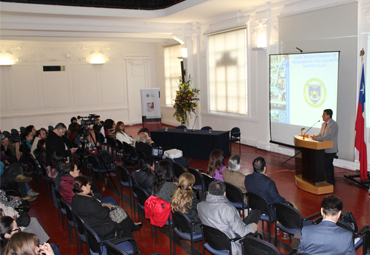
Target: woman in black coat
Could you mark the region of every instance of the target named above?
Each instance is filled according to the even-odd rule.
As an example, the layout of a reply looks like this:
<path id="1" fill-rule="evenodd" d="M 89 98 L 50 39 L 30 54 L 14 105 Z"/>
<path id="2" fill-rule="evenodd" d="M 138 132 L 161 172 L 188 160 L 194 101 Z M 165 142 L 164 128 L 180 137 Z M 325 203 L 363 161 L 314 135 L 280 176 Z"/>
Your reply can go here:
<path id="1" fill-rule="evenodd" d="M 75 213 L 85 221 L 85 223 L 91 226 L 106 223 L 102 226 L 91 227 L 100 237 L 100 238 L 104 240 L 112 238 L 118 235 L 122 237 L 133 237 L 131 232 L 140 230 L 141 226 L 141 223 L 134 223 L 129 215 L 121 223 L 117 223 L 111 220 L 109 214 L 111 209 L 111 205 L 102 203 L 96 198 L 91 195 L 91 190 L 87 178 L 83 176 L 78 177 L 74 178 L 73 185 L 73 190 L 76 195 L 72 197 L 72 209 L 74 213 Z"/>

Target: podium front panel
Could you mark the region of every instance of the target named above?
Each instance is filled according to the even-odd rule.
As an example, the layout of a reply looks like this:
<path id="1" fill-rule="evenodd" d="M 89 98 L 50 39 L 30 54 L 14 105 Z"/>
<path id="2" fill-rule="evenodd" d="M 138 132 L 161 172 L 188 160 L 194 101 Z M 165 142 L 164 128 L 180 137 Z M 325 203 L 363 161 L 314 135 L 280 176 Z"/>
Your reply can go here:
<path id="1" fill-rule="evenodd" d="M 325 150 L 315 150 L 307 148 L 302 148 L 302 177 L 304 180 L 313 184 L 325 181 Z"/>

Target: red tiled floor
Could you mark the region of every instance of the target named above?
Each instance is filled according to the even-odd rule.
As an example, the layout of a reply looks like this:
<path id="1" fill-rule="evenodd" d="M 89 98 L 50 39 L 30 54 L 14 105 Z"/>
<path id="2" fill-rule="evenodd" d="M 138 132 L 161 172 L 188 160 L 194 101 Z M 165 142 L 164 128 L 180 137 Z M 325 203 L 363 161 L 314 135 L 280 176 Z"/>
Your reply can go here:
<path id="1" fill-rule="evenodd" d="M 253 159 L 259 156 L 263 156 L 266 160 L 268 170 L 267 175 L 274 180 L 281 195 L 294 204 L 305 217 L 319 211 L 322 199 L 324 195 L 319 196 L 307 193 L 297 188 L 294 183 L 295 168 L 299 169 L 299 160 L 291 160 L 282 167 L 281 164 L 290 157 L 274 153 L 269 152 L 252 147 L 242 145 L 242 158 L 243 162 L 241 171 L 245 174 L 253 173 L 252 164 Z M 370 198 L 367 191 L 350 182 L 344 178 L 344 174 L 352 174 L 359 173 L 339 168 L 335 168 L 336 185 L 334 194 L 340 197 L 343 201 L 345 210 L 352 212 L 360 229 L 364 224 L 370 225 Z M 60 250 L 62 254 L 77 254 L 77 250 L 75 242 L 75 237 L 73 234 L 73 240 L 74 244 L 70 246 L 68 235 L 68 231 L 63 232 L 62 223 L 58 218 L 58 214 L 52 202 L 48 200 L 43 183 L 41 186 L 41 193 L 37 200 L 31 203 L 32 208 L 36 210 L 42 221 L 45 226 L 46 231 L 51 237 L 50 241 L 62 246 Z M 159 252 L 163 254 L 169 254 L 169 240 L 167 236 L 158 230 L 158 245 L 151 237 L 151 230 L 149 222 L 147 220 L 140 231 L 133 234 L 139 245 L 140 251 L 144 254 L 150 254 L 155 252 Z M 134 211 L 130 207 L 128 203 L 129 199 L 128 189 L 123 187 L 124 199 L 123 204 L 117 195 L 109 189 L 103 186 L 102 192 L 104 196 L 113 196 L 119 204 L 127 211 L 134 221 L 138 221 L 137 215 L 134 217 Z M 181 241 L 176 247 L 176 254 L 190 254 L 190 246 L 187 242 Z M 206 160 L 190 159 L 190 167 L 206 169 L 207 164 Z M 135 126 L 127 126 L 126 131 L 133 136 L 136 136 L 137 132 L 142 126 L 137 125 Z M 284 245 L 288 247 L 290 241 L 282 241 L 279 235 L 280 246 Z M 238 152 L 238 144 L 233 144 L 233 152 Z M 83 245 L 84 251 L 86 255 L 86 245 Z M 356 254 L 362 254 L 362 248 Z M 258 228 L 261 229 L 261 222 Z M 283 253 L 284 249 L 279 248 Z M 227 163 L 228 158 L 224 160 Z"/>

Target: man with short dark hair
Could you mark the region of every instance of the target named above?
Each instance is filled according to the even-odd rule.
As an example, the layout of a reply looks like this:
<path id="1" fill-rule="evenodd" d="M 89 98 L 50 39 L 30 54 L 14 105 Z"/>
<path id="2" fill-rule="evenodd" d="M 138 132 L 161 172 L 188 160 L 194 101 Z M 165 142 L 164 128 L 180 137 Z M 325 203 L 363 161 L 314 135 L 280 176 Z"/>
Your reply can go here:
<path id="1" fill-rule="evenodd" d="M 318 254 L 333 255 L 343 254 L 350 255 L 355 255 L 356 253 L 354 247 L 353 236 L 352 232 L 348 231 L 348 230 L 336 225 L 336 224 L 340 217 L 343 204 L 338 196 L 330 195 L 324 198 L 322 202 L 321 213 L 323 218 L 322 222 L 317 225 L 312 225 L 303 227 L 302 232 L 302 236 L 300 240 L 300 244 L 298 249 L 298 253 L 314 255 Z"/>
<path id="2" fill-rule="evenodd" d="M 266 175 L 267 171 L 265 159 L 262 157 L 257 157 L 253 162 L 254 173 L 246 176 L 245 179 L 245 187 L 248 191 L 256 194 L 261 196 L 266 199 L 269 204 L 273 204 L 283 202 L 287 200 L 281 196 L 278 191 L 276 185 L 274 181 Z"/>
<path id="3" fill-rule="evenodd" d="M 56 151 L 61 152 L 63 153 L 65 157 L 70 157 L 72 152 L 73 154 L 77 149 L 78 148 L 74 148 L 68 149 L 67 145 L 64 143 L 63 134 L 64 136 L 66 130 L 66 126 L 62 123 L 58 123 L 55 127 L 53 131 L 47 136 L 46 143 L 46 165 L 50 167 L 50 162 L 52 154 Z"/>
<path id="4" fill-rule="evenodd" d="M 201 220 L 202 224 L 215 228 L 223 232 L 230 238 L 235 238 L 238 234 L 241 238 L 250 233 L 256 232 L 258 227 L 257 225 L 261 214 L 259 210 L 252 210 L 246 218 L 242 221 L 236 208 L 229 203 L 226 197 L 226 185 L 221 181 L 215 180 L 210 183 L 208 188 L 209 192 L 205 202 L 200 202 L 197 206 L 198 213 Z M 241 246 L 239 242 L 232 242 L 232 254 L 241 254 Z"/>
<path id="5" fill-rule="evenodd" d="M 332 119 L 333 111 L 330 109 L 325 109 L 323 112 L 322 118 L 324 122 L 318 135 L 314 135 L 310 138 L 317 141 L 333 141 L 333 148 L 325 149 L 325 169 L 327 182 L 335 186 L 334 171 L 334 167 L 333 162 L 336 155 L 338 151 L 338 124 Z"/>
<path id="6" fill-rule="evenodd" d="M 36 138 L 35 136 L 31 149 L 31 154 L 36 158 L 34 154 L 34 152 L 37 148 L 37 147 L 39 140 L 44 139 L 46 139 L 47 136 L 45 130 L 43 129 L 39 129 L 41 130 L 37 130 L 36 134 Z"/>

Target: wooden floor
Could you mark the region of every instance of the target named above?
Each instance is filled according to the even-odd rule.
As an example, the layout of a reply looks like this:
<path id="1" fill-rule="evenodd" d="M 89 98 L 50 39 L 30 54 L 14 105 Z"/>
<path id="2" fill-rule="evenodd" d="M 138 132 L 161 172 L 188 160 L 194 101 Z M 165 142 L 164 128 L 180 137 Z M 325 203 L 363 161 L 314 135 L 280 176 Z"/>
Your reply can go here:
<path id="1" fill-rule="evenodd" d="M 275 181 L 280 194 L 295 205 L 299 210 L 304 218 L 320 210 L 321 202 L 325 195 L 314 195 L 303 191 L 297 188 L 294 183 L 295 169 L 300 169 L 299 161 L 291 160 L 282 167 L 281 164 L 290 157 L 247 146 L 241 145 L 242 167 L 242 173 L 249 174 L 253 172 L 252 163 L 253 159 L 259 156 L 264 157 L 267 163 L 267 175 Z M 370 198 L 367 191 L 350 182 L 344 178 L 344 174 L 353 174 L 360 173 L 339 168 L 335 168 L 335 175 L 336 183 L 334 194 L 338 196 L 343 200 L 344 206 L 344 210 L 351 211 L 356 219 L 359 228 L 365 225 L 370 225 Z M 40 217 L 46 231 L 51 237 L 50 241 L 61 246 L 60 250 L 63 255 L 78 254 L 74 234 L 73 236 L 74 244 L 70 245 L 68 237 L 68 231 L 63 232 L 62 221 L 58 219 L 58 213 L 52 202 L 48 200 L 43 183 L 42 183 L 40 195 L 37 200 L 31 203 L 32 208 L 37 211 Z M 169 249 L 169 242 L 167 230 L 158 232 L 158 244 L 151 238 L 151 231 L 150 224 L 147 220 L 140 231 L 134 233 L 134 236 L 138 243 L 141 253 L 147 255 L 155 252 L 159 252 L 163 254 L 170 254 Z M 111 195 L 130 215 L 134 221 L 138 221 L 137 214 L 135 217 L 133 209 L 129 207 L 128 189 L 124 188 L 123 204 L 121 203 L 120 198 L 108 188 L 110 186 L 108 183 L 107 187 L 103 185 L 102 192 L 105 196 Z M 190 246 L 187 242 L 177 240 L 176 250 L 176 254 L 190 254 Z M 207 164 L 206 160 L 190 159 L 190 167 L 205 169 Z M 283 241 L 278 235 L 278 247 L 281 252 L 286 253 L 290 248 L 289 241 Z M 134 137 L 141 126 L 133 126 L 131 127 L 126 127 L 126 131 Z M 239 146 L 235 143 L 232 148 L 233 154 L 238 152 Z M 362 247 L 357 252 L 357 254 L 362 254 Z M 84 247 L 84 254 L 87 254 L 86 244 Z M 259 226 L 259 231 L 262 231 L 261 222 Z M 32 183 L 33 188 L 37 190 L 36 185 Z M 224 160 L 227 164 L 228 158 Z"/>

